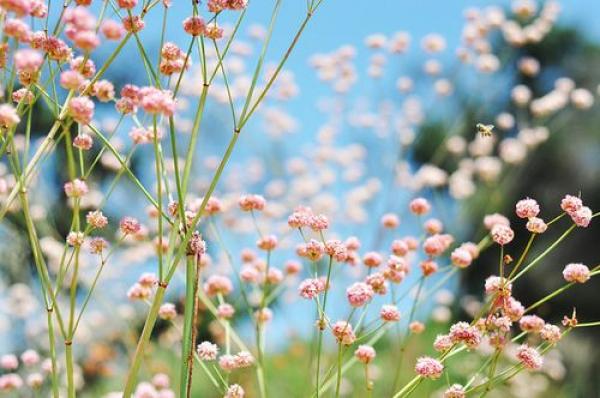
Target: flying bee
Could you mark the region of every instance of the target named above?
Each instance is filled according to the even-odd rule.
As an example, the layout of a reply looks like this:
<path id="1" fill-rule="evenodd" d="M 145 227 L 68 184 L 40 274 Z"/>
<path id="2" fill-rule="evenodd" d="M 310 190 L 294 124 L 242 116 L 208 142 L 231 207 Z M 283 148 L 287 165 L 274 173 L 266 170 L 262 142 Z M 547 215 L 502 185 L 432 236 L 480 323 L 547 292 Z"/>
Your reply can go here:
<path id="1" fill-rule="evenodd" d="M 494 125 L 485 125 L 481 123 L 477 123 L 476 128 L 477 128 L 477 132 L 483 137 L 488 137 L 492 136 L 494 127 Z"/>

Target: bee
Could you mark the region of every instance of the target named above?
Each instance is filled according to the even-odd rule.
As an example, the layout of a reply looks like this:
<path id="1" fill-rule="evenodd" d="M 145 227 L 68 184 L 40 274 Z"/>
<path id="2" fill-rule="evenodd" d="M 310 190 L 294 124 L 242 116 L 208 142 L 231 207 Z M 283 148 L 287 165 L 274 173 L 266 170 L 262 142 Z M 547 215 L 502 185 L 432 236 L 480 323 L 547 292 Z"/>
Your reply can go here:
<path id="1" fill-rule="evenodd" d="M 483 137 L 488 137 L 492 136 L 494 127 L 494 125 L 485 125 L 481 123 L 477 123 L 476 128 L 477 128 L 477 132 Z"/>

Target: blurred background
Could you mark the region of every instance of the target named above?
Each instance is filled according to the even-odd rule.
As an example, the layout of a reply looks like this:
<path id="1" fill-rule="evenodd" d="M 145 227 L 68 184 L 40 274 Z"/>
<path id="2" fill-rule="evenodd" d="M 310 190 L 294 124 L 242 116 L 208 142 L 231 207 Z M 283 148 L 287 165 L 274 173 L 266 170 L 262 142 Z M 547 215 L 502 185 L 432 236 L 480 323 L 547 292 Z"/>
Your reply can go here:
<path id="1" fill-rule="evenodd" d="M 557 22 L 541 41 L 510 47 L 500 33 L 487 36 L 487 44 L 502 66 L 491 73 L 475 72 L 477 62 L 460 62 L 456 50 L 465 47 L 465 10 L 490 7 L 489 1 L 440 2 L 435 0 L 359 2 L 325 0 L 287 65 L 281 83 L 248 127 L 217 195 L 232 204 L 240 192 L 257 192 L 279 204 L 264 221 L 273 232 L 283 231 L 281 220 L 295 205 L 308 205 L 331 216 L 338 237 L 358 236 L 371 250 L 384 250 L 393 239 L 378 227 L 381 215 L 391 212 L 401 215 L 401 234 L 418 235 L 421 226 L 409 219 L 405 205 L 419 192 L 435 204 L 434 214 L 459 241 L 480 239 L 485 232 L 480 222 L 485 214 L 502 213 L 521 231 L 509 249 L 514 258 L 530 237 L 514 214 L 514 202 L 527 196 L 538 200 L 548 221 L 558 214 L 560 199 L 567 193 L 580 196 L 596 212 L 600 207 L 600 116 L 597 103 L 597 88 L 600 81 L 600 2 L 593 0 L 563 0 Z M 124 293 L 143 271 L 155 270 L 156 263 L 147 253 L 133 248 L 120 253 L 102 281 L 102 294 L 90 312 L 83 330 L 79 354 L 89 396 L 99 396 L 119 385 L 124 364 L 117 365 L 118 351 L 141 327 L 144 307 L 125 302 Z M 45 320 L 38 317 L 40 305 L 34 268 L 20 216 L 14 213 L 0 225 L 0 352 L 22 352 L 44 331 Z M 594 327 L 574 332 L 560 346 L 561 365 L 539 391 L 527 390 L 528 382 L 515 383 L 510 393 L 519 396 L 547 396 L 600 397 L 600 335 Z M 600 263 L 600 225 L 593 222 L 586 231 L 577 230 L 514 289 L 514 294 L 527 306 L 565 283 L 559 275 L 566 263 L 580 262 L 593 267 Z M 67 173 L 59 166 L 65 155 L 60 150 L 46 162 L 37 190 L 37 209 L 47 257 L 51 258 L 68 231 L 70 222 L 61 189 Z M 297 290 L 292 286 L 276 305 L 279 313 L 272 325 L 273 370 L 303 353 L 302 341 L 309 337 L 314 308 L 293 302 Z M 457 298 L 443 307 L 448 311 L 429 327 L 415 351 L 427 344 L 446 322 L 469 316 L 468 302 L 480 298 L 484 279 L 497 268 L 497 251 L 490 250 L 465 272 L 445 284 L 446 293 Z M 221 97 L 211 98 L 203 127 L 206 131 L 194 172 L 197 194 L 201 197 L 233 126 Z M 535 116 L 529 107 L 515 105 L 514 86 L 528 86 L 533 98 L 540 98 L 554 89 L 558 78 L 569 77 L 575 86 L 592 93 L 592 105 L 566 106 L 550 115 Z M 576 309 L 581 321 L 600 319 L 596 280 L 540 306 L 538 314 L 554 324 Z M 496 124 L 495 142 L 524 135 L 521 131 L 544 127 L 542 142 L 526 149 L 523 158 L 513 162 L 502 157 L 498 147 L 477 149 L 476 123 Z M 267 58 L 277 60 L 285 50 L 304 13 L 305 2 L 285 1 Z M 124 178 L 115 187 L 104 212 L 114 220 L 126 214 L 145 218 L 144 200 Z M 106 76 L 119 88 L 126 82 L 146 85 L 134 43 L 130 43 Z M 491 178 L 475 177 L 473 190 L 452 186 L 452 174 L 467 167 L 465 162 L 489 157 L 502 158 L 501 170 Z M 219 221 L 223 238 L 232 254 L 254 244 L 251 224 L 235 223 L 236 213 Z M 254 64 L 243 57 L 242 43 L 257 54 L 260 46 L 246 35 L 228 68 L 238 69 L 240 92 Z M 267 24 L 273 2 L 251 1 L 244 29 Z M 152 149 L 140 149 L 132 158 L 132 166 L 143 182 L 152 183 Z M 379 40 L 389 43 L 398 31 L 410 34 L 410 46 L 399 56 L 380 56 Z M 93 179 L 98 192 L 113 189 L 114 163 L 107 157 Z M 433 32 L 445 38 L 445 50 L 431 55 L 420 49 L 422 39 Z M 100 125 L 110 131 L 118 124 L 111 104 L 97 108 Z M 35 134 L 43 136 L 53 120 L 42 107 L 33 122 Z M 560 230 L 553 230 L 537 239 L 531 255 L 537 255 L 560 235 Z M 292 371 L 281 378 L 282 391 L 301 389 L 303 379 Z M 165 37 L 185 48 L 187 42 L 178 23 L 172 23 Z M 476 144 L 459 156 L 447 145 L 451 136 Z M 530 56 L 539 62 L 540 73 L 524 74 L 518 62 Z M 141 35 L 157 53 L 161 44 L 155 30 L 147 28 Z M 283 247 L 289 250 L 276 260 L 283 264 L 299 240 L 283 235 Z M 174 4 L 170 16 L 177 22 L 188 15 L 188 5 Z M 193 69 L 186 77 L 189 89 L 183 93 L 194 99 L 198 94 Z M 128 149 L 128 126 L 124 123 L 115 135 L 115 141 Z M 173 338 L 165 325 L 159 324 L 155 338 L 168 344 Z M 432 301 L 418 311 L 422 321 L 441 307 Z M 335 78 L 328 77 L 330 58 L 344 58 Z M 190 124 L 191 113 L 184 100 L 180 101 L 181 125 Z M 104 321 L 116 298 L 118 318 L 108 328 Z M 343 285 L 339 288 L 333 311 L 343 315 Z M 223 262 L 223 253 L 210 245 L 211 231 L 206 231 L 214 262 Z M 160 26 L 161 14 L 151 14 L 146 27 Z M 112 47 L 101 47 L 95 64 L 100 65 Z M 513 3 L 498 1 L 494 5 L 510 14 Z M 239 319 L 239 328 L 252 336 L 247 320 Z M 500 114 L 512 115 L 513 123 L 497 123 Z M 165 351 L 161 370 L 174 357 Z M 382 361 L 395 361 L 382 351 Z M 532 2 L 541 10 L 545 2 Z M 352 271 L 339 277 L 352 278 Z M 210 325 L 202 333 L 210 336 Z"/>

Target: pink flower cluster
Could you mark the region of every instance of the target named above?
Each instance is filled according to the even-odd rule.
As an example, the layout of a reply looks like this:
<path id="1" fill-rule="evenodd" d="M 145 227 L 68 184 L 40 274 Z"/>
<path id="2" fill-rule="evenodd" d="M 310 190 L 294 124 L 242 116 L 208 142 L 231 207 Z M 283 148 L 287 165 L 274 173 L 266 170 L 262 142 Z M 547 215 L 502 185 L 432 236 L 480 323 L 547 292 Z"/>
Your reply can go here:
<path id="1" fill-rule="evenodd" d="M 566 195 L 561 202 L 561 209 L 569 215 L 574 223 L 580 227 L 588 227 L 590 223 L 593 216 L 591 209 L 583 204 L 583 201 L 578 197 L 570 195 Z"/>

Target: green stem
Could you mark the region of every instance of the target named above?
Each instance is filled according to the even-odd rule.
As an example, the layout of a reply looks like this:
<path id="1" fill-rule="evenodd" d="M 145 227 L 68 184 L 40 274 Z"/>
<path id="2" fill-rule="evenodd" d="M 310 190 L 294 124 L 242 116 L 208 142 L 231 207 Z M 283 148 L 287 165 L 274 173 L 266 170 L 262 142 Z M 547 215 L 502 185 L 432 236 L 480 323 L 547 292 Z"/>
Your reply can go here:
<path id="1" fill-rule="evenodd" d="M 137 376 L 142 360 L 145 347 L 149 342 L 152 330 L 156 321 L 159 309 L 165 293 L 166 286 L 162 285 L 159 285 L 150 309 L 141 335 L 137 345 L 132 364 L 128 373 L 126 382 L 123 393 L 123 398 L 130 398 L 135 387 Z"/>
<path id="2" fill-rule="evenodd" d="M 192 335 L 194 308 L 194 303 L 195 299 L 194 294 L 195 266 L 193 256 L 188 256 L 186 260 L 186 282 L 185 286 L 186 288 L 184 314 L 184 324 L 182 346 L 180 369 L 180 396 L 184 396 L 187 390 L 188 384 L 188 379 L 189 363 L 187 359 L 190 352 L 192 341 Z"/>
<path id="3" fill-rule="evenodd" d="M 65 350 L 66 366 L 67 386 L 67 390 L 68 390 L 67 394 L 68 398 L 75 398 L 74 371 L 73 366 L 73 362 L 72 341 L 65 341 Z"/>
<path id="4" fill-rule="evenodd" d="M 341 382 L 342 370 L 342 344 L 341 341 L 338 345 L 337 367 L 336 385 L 335 396 L 337 398 L 339 397 L 340 391 Z"/>
<path id="5" fill-rule="evenodd" d="M 333 256 L 330 256 L 329 261 L 324 295 L 323 300 L 323 307 L 321 311 L 321 315 L 319 320 L 317 350 L 317 356 L 316 379 L 316 394 L 317 398 L 319 397 L 319 386 L 321 355 L 323 337 L 323 333 L 325 318 L 325 314 L 331 274 L 333 260 Z M 317 308 L 318 310 L 318 303 Z"/>

